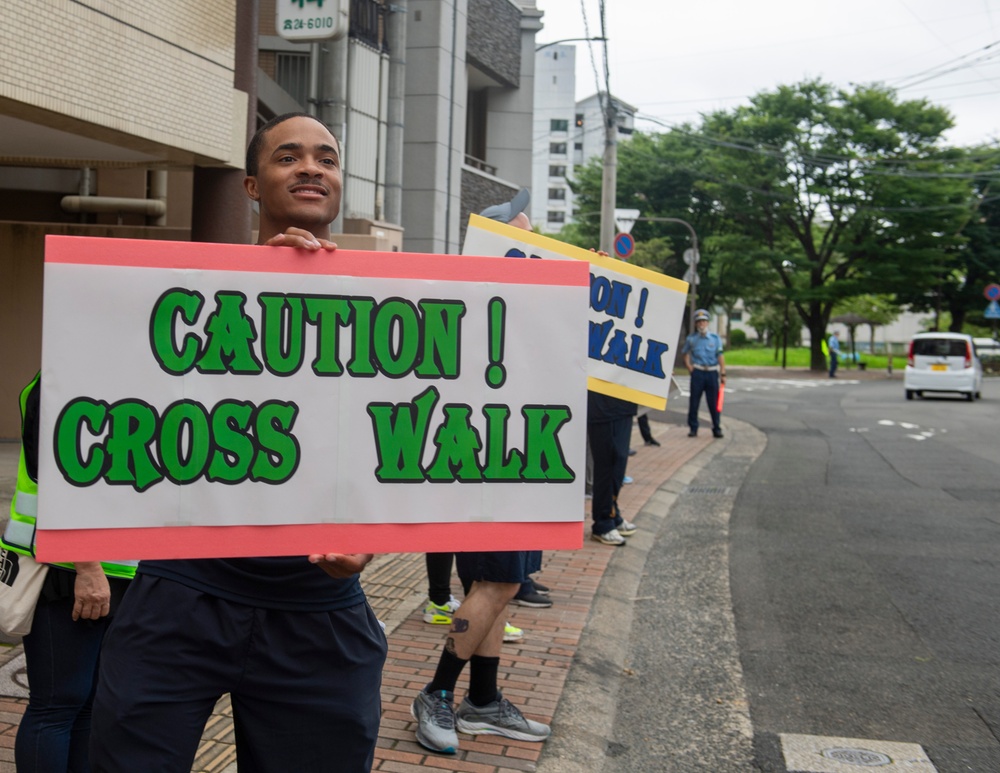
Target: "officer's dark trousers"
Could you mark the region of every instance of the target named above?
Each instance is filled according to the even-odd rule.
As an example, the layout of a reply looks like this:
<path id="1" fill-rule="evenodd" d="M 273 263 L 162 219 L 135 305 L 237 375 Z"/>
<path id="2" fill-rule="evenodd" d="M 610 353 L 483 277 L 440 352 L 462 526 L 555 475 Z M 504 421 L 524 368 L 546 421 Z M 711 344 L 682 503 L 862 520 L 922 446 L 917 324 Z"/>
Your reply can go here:
<path id="1" fill-rule="evenodd" d="M 720 430 L 720 415 L 718 409 L 719 383 L 719 375 L 717 371 L 710 371 L 694 370 L 691 375 L 691 390 L 688 415 L 688 424 L 692 432 L 697 432 L 699 426 L 698 409 L 703 393 L 706 399 L 711 417 L 713 430 Z"/>

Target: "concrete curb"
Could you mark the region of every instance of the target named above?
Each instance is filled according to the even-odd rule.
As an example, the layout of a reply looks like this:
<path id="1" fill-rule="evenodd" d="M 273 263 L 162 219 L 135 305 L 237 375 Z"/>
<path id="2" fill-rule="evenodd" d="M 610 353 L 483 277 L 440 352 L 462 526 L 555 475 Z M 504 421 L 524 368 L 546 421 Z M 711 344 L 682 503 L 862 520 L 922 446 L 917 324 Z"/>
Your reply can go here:
<path id="1" fill-rule="evenodd" d="M 736 643 L 731 597 L 729 591 L 728 522 L 735 493 L 708 512 L 697 511 L 700 526 L 711 517 L 718 534 L 716 549 L 722 549 L 722 560 L 707 562 L 697 559 L 704 554 L 684 550 L 683 530 L 689 526 L 691 508 L 678 501 L 683 493 L 711 463 L 726 463 L 724 457 L 737 457 L 743 462 L 741 479 L 767 443 L 764 435 L 749 425 L 728 417 L 724 420 L 727 433 L 723 441 L 712 443 L 669 478 L 643 506 L 636 521 L 641 528 L 625 548 L 617 551 L 604 575 L 553 721 L 555 732 L 547 742 L 536 770 L 540 773 L 578 773 L 582 770 L 601 771 L 615 751 L 616 740 L 611 735 L 624 681 L 630 674 L 628 655 L 639 587 L 652 551 L 669 549 L 678 575 L 683 575 L 689 588 L 714 587 L 710 610 L 704 609 L 705 598 L 676 598 L 678 606 L 700 605 L 699 616 L 710 615 L 726 641 L 712 643 L 713 661 L 699 665 L 715 672 L 713 681 L 727 685 L 721 723 L 731 729 L 731 741 L 721 758 L 740 758 L 742 767 L 714 766 L 702 735 L 669 738 L 671 747 L 696 751 L 701 771 L 751 770 L 752 732 Z M 668 613 L 683 624 L 692 613 L 689 609 L 671 609 Z M 724 660 L 714 660 L 721 645 L 725 650 Z M 691 722 L 678 724 L 680 732 L 693 727 Z M 671 701 L 685 701 L 682 695 L 673 695 Z M 692 703 L 705 696 L 688 696 Z"/>

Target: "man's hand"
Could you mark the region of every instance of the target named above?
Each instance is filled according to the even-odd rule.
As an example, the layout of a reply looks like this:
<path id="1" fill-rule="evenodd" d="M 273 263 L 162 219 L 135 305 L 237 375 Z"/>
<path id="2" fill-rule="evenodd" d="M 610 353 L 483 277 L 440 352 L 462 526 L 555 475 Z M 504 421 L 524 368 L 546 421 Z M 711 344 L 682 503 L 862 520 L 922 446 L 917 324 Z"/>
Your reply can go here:
<path id="1" fill-rule="evenodd" d="M 80 562 L 75 564 L 76 574 L 74 585 L 74 593 L 75 599 L 71 618 L 75 621 L 80 619 L 91 620 L 96 620 L 109 614 L 111 596 L 109 582 L 98 562 Z"/>
<path id="2" fill-rule="evenodd" d="M 278 233 L 264 243 L 269 246 L 289 246 L 314 251 L 322 249 L 329 251 L 337 249 L 337 243 L 316 237 L 310 232 L 304 229 L 290 227 L 283 233 Z"/>
<path id="3" fill-rule="evenodd" d="M 340 579 L 348 578 L 363 571 L 367 564 L 373 560 L 375 554 L 339 554 L 329 553 L 327 554 L 312 554 L 308 556 L 309 562 L 317 565 L 332 577 Z"/>

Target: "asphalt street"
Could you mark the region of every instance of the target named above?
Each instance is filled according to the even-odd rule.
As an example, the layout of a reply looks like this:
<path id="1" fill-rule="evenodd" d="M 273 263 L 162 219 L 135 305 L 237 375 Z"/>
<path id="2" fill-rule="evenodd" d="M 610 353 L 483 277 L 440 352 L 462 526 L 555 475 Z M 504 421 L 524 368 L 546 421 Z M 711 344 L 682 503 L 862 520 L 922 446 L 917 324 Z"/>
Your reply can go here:
<path id="1" fill-rule="evenodd" d="M 643 514 L 650 525 L 614 556 L 560 709 L 590 715 L 594 727 L 592 748 L 561 746 L 553 739 L 539 766 L 542 773 L 576 770 L 682 773 L 838 773 L 866 768 L 945 773 L 1000 772 L 1000 536 L 1000 378 L 985 382 L 982 400 L 971 404 L 952 396 L 906 401 L 899 377 L 859 379 L 731 379 L 726 398 L 725 439 L 662 488 Z M 683 424 L 684 396 L 658 419 Z M 577 767 L 559 766 L 577 754 Z"/>

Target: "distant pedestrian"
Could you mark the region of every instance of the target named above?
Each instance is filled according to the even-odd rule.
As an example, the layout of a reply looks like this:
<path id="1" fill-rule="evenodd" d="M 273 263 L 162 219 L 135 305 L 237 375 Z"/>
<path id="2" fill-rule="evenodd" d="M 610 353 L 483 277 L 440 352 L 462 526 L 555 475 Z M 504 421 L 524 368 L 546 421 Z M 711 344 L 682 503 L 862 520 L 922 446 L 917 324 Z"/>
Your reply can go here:
<path id="1" fill-rule="evenodd" d="M 835 330 L 830 336 L 828 340 L 829 362 L 829 378 L 835 378 L 839 360 L 840 348 L 839 333 Z"/>
<path id="2" fill-rule="evenodd" d="M 691 375 L 691 384 L 688 417 L 689 437 L 697 436 L 699 426 L 698 411 L 702 395 L 705 395 L 711 417 L 713 436 L 717 438 L 723 437 L 718 406 L 720 383 L 725 383 L 725 365 L 721 338 L 708 330 L 710 315 L 706 309 L 697 309 L 694 315 L 696 332 L 688 336 L 682 348 L 685 365 Z"/>

